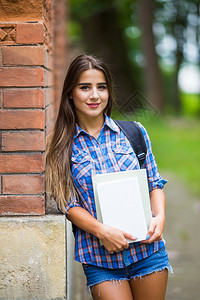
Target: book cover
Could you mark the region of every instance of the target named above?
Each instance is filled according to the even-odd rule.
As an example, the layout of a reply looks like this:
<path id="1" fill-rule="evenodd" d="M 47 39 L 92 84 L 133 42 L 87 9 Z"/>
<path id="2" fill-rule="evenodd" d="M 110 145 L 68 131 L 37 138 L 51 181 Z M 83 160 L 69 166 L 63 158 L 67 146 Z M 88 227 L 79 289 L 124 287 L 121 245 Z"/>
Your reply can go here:
<path id="1" fill-rule="evenodd" d="M 121 229 L 132 234 L 136 237 L 138 241 L 145 240 L 151 216 L 151 212 L 146 171 L 145 169 L 140 169 L 138 170 L 110 173 L 93 175 L 92 179 L 98 220 L 105 224 Z M 133 242 L 132 240 L 127 242 Z"/>

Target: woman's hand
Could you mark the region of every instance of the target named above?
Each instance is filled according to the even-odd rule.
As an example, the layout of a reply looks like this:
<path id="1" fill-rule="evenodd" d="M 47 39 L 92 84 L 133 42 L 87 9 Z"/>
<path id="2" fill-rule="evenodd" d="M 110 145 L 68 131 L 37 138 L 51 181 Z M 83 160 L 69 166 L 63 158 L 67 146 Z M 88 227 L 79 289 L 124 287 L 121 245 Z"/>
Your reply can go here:
<path id="1" fill-rule="evenodd" d="M 137 239 L 132 236 L 132 235 L 114 227 L 108 226 L 104 224 L 103 224 L 95 218 L 86 210 L 81 207 L 74 207 L 69 210 L 69 211 L 67 216 L 70 221 L 83 230 L 92 234 L 102 241 L 103 244 L 110 254 L 121 251 L 129 247 L 129 245 L 126 239 L 135 240 Z"/>
<path id="2" fill-rule="evenodd" d="M 102 228 L 101 232 L 98 236 L 98 237 L 102 242 L 104 246 L 108 251 L 111 254 L 115 253 L 113 252 L 118 252 L 128 248 L 130 246 L 129 245 L 126 239 L 129 239 L 134 241 L 137 238 L 134 238 L 132 234 L 128 233 L 116 228 L 102 224 Z"/>
<path id="3" fill-rule="evenodd" d="M 150 196 L 151 207 L 152 213 L 154 217 L 151 220 L 149 225 L 149 229 L 147 235 L 147 239 L 142 242 L 150 244 L 155 241 L 160 241 L 162 238 L 164 229 L 165 221 L 165 196 L 163 190 L 159 189 L 155 189 L 151 191 Z"/>
<path id="4" fill-rule="evenodd" d="M 145 243 L 151 243 L 155 241 L 160 241 L 162 239 L 164 228 L 165 223 L 165 219 L 164 215 L 157 215 L 157 216 L 152 218 L 150 222 L 149 229 L 147 235 L 147 240 L 143 241 Z"/>

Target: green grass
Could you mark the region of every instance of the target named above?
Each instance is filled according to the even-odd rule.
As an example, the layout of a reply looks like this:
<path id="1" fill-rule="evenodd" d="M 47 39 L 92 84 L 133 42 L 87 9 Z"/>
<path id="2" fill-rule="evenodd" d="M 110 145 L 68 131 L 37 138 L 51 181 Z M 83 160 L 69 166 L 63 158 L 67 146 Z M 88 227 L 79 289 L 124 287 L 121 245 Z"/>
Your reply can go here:
<path id="1" fill-rule="evenodd" d="M 153 152 L 155 156 L 160 172 L 164 171 L 168 171 L 172 173 L 185 183 L 194 194 L 200 197 L 200 120 L 198 119 L 181 118 L 153 116 L 147 114 L 136 119 L 146 127 L 146 128 L 150 136 Z M 125 119 L 124 114 L 123 116 L 116 112 L 111 117 L 118 119 Z M 127 120 L 134 120 L 134 116 L 128 115 Z"/>
<path id="2" fill-rule="evenodd" d="M 183 114 L 186 116 L 196 116 L 200 115 L 200 95 L 196 94 L 191 94 L 181 93 L 182 109 Z"/>

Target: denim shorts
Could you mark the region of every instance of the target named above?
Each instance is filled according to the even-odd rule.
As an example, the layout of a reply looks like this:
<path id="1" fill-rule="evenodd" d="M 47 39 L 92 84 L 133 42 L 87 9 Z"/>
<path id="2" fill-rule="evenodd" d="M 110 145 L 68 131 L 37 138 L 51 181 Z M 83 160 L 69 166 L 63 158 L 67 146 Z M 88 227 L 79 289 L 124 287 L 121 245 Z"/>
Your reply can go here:
<path id="1" fill-rule="evenodd" d="M 131 264 L 123 268 L 113 269 L 105 268 L 96 266 L 89 264 L 82 264 L 84 272 L 86 276 L 87 280 L 87 286 L 90 287 L 96 284 L 98 284 L 104 281 L 112 281 L 129 280 L 133 278 L 140 277 L 150 274 L 154 272 L 158 272 L 162 271 L 166 269 L 171 273 L 173 273 L 172 268 L 170 265 L 167 252 L 165 246 L 163 248 L 154 253 L 148 257 L 137 262 Z"/>

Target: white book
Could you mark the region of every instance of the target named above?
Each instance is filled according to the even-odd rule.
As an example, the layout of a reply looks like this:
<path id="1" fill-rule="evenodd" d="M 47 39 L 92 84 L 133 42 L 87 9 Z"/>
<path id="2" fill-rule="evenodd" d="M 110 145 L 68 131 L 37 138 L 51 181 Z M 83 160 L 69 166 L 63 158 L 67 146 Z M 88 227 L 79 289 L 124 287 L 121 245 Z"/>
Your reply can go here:
<path id="1" fill-rule="evenodd" d="M 145 168 L 138 170 L 93 175 L 93 186 L 98 219 L 104 224 L 115 227 L 132 234 L 136 239 L 136 241 L 145 240 L 147 233 L 149 224 L 151 217 L 151 212 L 146 172 Z M 128 240 L 129 243 L 134 241 Z"/>

